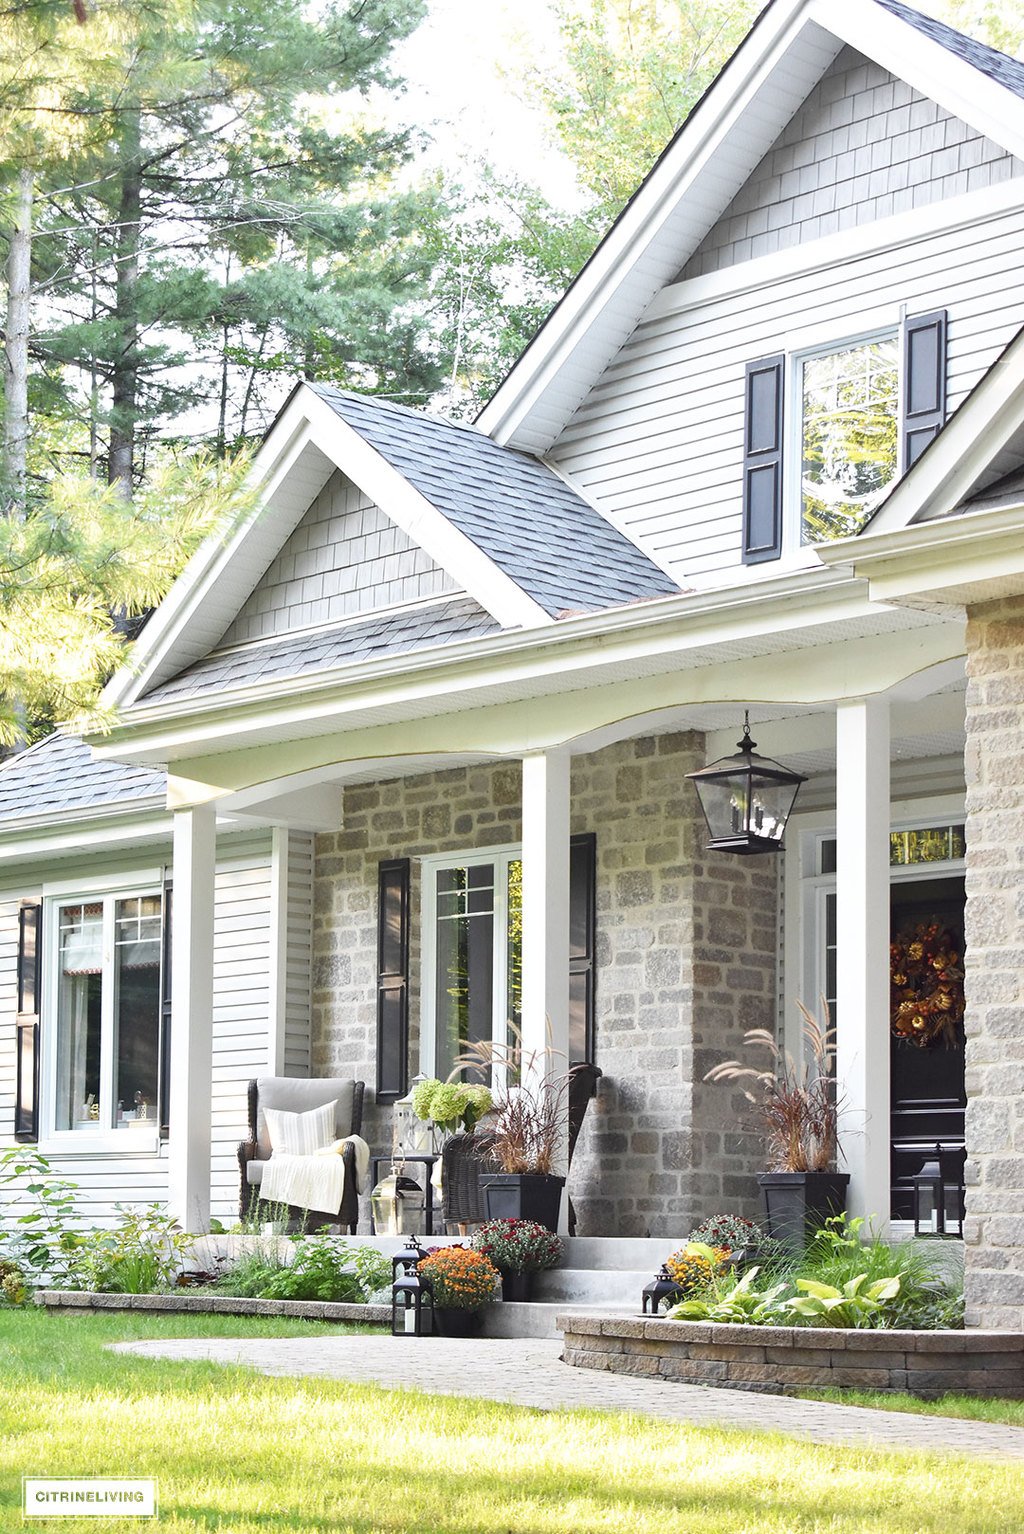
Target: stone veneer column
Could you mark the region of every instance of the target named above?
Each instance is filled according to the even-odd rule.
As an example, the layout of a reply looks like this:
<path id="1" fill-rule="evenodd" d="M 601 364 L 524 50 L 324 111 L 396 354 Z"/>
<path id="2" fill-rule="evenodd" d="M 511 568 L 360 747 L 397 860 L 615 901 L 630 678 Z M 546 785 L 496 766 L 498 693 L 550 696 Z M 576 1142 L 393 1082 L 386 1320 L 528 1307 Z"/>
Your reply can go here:
<path id="1" fill-rule="evenodd" d="M 1020 1328 L 1024 1325 L 1024 920 L 1024 596 L 972 608 L 967 629 L 966 757 L 967 807 L 966 951 L 967 1203 L 965 1273 L 968 1325 Z"/>

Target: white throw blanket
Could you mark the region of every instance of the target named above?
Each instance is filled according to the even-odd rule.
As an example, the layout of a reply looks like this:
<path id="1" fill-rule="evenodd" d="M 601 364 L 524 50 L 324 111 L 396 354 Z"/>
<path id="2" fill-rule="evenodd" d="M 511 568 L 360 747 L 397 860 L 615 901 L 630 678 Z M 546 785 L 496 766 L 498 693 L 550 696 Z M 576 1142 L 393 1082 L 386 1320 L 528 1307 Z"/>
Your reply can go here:
<path id="1" fill-rule="evenodd" d="M 260 1198 L 268 1202 L 299 1207 L 336 1215 L 340 1210 L 345 1190 L 345 1165 L 342 1154 L 346 1145 L 353 1145 L 355 1155 L 356 1192 L 362 1192 L 369 1163 L 369 1147 L 361 1137 L 353 1135 L 323 1148 L 313 1155 L 296 1155 L 274 1152 L 265 1166 L 259 1189 Z"/>

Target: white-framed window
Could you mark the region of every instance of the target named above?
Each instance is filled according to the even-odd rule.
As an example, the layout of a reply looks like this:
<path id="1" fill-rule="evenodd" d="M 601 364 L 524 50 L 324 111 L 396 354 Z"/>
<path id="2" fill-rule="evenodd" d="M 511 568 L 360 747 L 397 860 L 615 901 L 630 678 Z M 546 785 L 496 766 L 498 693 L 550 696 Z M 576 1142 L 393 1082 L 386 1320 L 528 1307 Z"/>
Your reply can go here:
<path id="1" fill-rule="evenodd" d="M 899 470 L 900 409 L 901 393 L 900 330 L 896 328 L 795 355 L 795 386 L 791 394 L 797 419 L 794 467 L 799 463 L 799 473 L 789 476 L 794 491 L 789 512 L 800 546 L 853 535 L 861 528 L 887 492 Z"/>
<path id="2" fill-rule="evenodd" d="M 522 867 L 520 847 L 514 846 L 422 859 L 421 1024 L 421 1071 L 444 1079 L 452 1070 L 457 1057 L 475 1044 L 491 1042 L 503 1044 L 509 1041 L 509 1025 L 518 1028 L 521 1014 Z"/>
<path id="3" fill-rule="evenodd" d="M 83 1149 L 153 1149 L 159 1137 L 159 1114 L 163 949 L 163 896 L 160 888 L 140 888 L 106 893 L 97 891 L 48 897 L 45 904 L 47 970 L 42 1019 L 43 1055 L 42 1140 Z"/>

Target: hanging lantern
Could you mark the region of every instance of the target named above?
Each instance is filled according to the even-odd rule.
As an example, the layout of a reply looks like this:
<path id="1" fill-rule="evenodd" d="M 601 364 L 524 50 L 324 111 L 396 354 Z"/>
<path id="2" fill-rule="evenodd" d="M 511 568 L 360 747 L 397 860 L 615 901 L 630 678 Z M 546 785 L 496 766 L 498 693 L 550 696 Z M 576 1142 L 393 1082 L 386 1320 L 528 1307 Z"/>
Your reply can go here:
<path id="1" fill-rule="evenodd" d="M 941 1147 L 937 1142 L 934 1158 L 925 1162 L 913 1179 L 914 1193 L 914 1236 L 962 1236 L 964 1211 L 964 1189 L 960 1183 L 945 1182 L 941 1162 Z"/>
<path id="2" fill-rule="evenodd" d="M 432 1336 L 434 1328 L 434 1296 L 431 1280 L 422 1277 L 414 1270 L 395 1278 L 392 1288 L 391 1332 L 393 1336 Z"/>
<path id="3" fill-rule="evenodd" d="M 799 788 L 805 777 L 755 753 L 755 742 L 750 738 L 749 719 L 745 713 L 744 731 L 737 753 L 687 775 L 694 783 L 710 834 L 707 848 L 747 855 L 779 850 Z"/>
<path id="4" fill-rule="evenodd" d="M 413 1234 L 423 1229 L 425 1219 L 426 1197 L 424 1191 L 415 1180 L 402 1175 L 400 1165 L 392 1165 L 391 1173 L 379 1181 L 371 1195 L 371 1217 L 375 1234 L 394 1236 Z"/>
<path id="5" fill-rule="evenodd" d="M 682 1298 L 682 1292 L 674 1281 L 670 1277 L 666 1266 L 662 1265 L 658 1273 L 652 1281 L 645 1286 L 642 1292 L 642 1314 L 659 1315 L 662 1302 L 667 1299 L 678 1300 Z"/>

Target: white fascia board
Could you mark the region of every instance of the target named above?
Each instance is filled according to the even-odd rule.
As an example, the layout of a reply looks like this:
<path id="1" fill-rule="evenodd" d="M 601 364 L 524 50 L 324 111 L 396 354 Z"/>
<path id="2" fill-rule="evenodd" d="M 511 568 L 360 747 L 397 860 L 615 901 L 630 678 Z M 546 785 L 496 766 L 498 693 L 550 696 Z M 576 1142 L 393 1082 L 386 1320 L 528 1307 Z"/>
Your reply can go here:
<path id="1" fill-rule="evenodd" d="M 478 418 L 477 426 L 500 444 L 513 444 L 521 427 L 583 337 L 615 303 L 669 217 L 687 195 L 728 136 L 744 118 L 749 129 L 751 107 L 802 28 L 804 0 L 775 0 L 756 21 L 754 35 L 731 61 L 643 183 L 542 328 Z M 772 119 L 764 129 L 764 147 L 753 152 L 752 169 L 781 127 Z M 814 81 L 799 82 L 795 94 L 803 96 Z M 654 294 L 635 302 L 640 315 Z M 688 253 L 680 249 L 678 265 L 682 265 Z M 736 191 L 730 186 L 723 207 Z"/>
<path id="2" fill-rule="evenodd" d="M 497 566 L 470 538 L 458 530 L 374 447 L 311 390 L 302 391 L 311 439 L 416 545 L 417 544 L 504 627 L 533 627 L 554 621 L 539 604 Z"/>
<path id="3" fill-rule="evenodd" d="M 948 518 L 971 491 L 992 460 L 1024 424 L 1024 330 L 1020 331 L 948 422 L 918 462 L 898 484 L 857 538 L 842 540 L 842 546 L 853 548 L 860 544 L 857 561 L 867 556 L 868 546 L 874 546 L 879 536 L 920 523 Z M 834 564 L 838 544 L 815 546 L 824 563 Z"/>
<path id="4" fill-rule="evenodd" d="M 903 598 L 931 596 L 940 599 L 947 592 L 955 605 L 962 602 L 962 593 L 990 582 L 1006 583 L 1015 577 L 1024 590 L 1024 503 L 916 523 L 868 538 L 844 539 L 818 551 L 830 566 L 852 570 L 856 577 L 868 580 L 873 600 L 898 603 Z"/>
<path id="5" fill-rule="evenodd" d="M 26 817 L 5 829 L 0 839 L 0 860 L 5 868 L 14 863 L 60 860 L 156 842 L 171 842 L 171 821 L 164 800 L 148 801 L 145 809 L 131 816 L 126 813 L 123 805 L 85 815 L 75 810 L 55 810 L 44 816 Z"/>
<path id="6" fill-rule="evenodd" d="M 105 707 L 122 708 L 134 702 L 142 693 L 206 653 L 209 644 L 182 648 L 182 641 L 210 603 L 225 628 L 254 584 L 251 570 L 242 581 L 232 580 L 232 570 L 253 546 L 276 538 L 275 552 L 305 512 L 274 505 L 274 497 L 310 446 L 310 431 L 304 407 L 306 391 L 298 391 L 280 415 L 254 459 L 247 483 L 260 486 L 260 502 L 232 534 L 214 533 L 204 541 L 149 620 L 132 649 L 129 662 L 118 671 L 105 688 L 101 701 Z M 323 484 L 336 466 L 331 462 L 323 476 Z"/>
<path id="7" fill-rule="evenodd" d="M 321 674 L 174 702 L 149 709 L 140 704 L 107 736 L 89 741 L 97 758 L 147 763 L 168 761 L 183 754 L 197 755 L 211 743 L 231 737 L 239 750 L 251 733 L 270 730 L 286 732 L 312 719 L 326 733 L 354 708 L 389 710 L 412 700 L 452 698 L 467 690 L 499 690 L 506 684 L 557 676 L 572 668 L 584 679 L 593 668 L 669 655 L 684 669 L 687 652 L 715 643 L 860 616 L 873 610 L 865 584 L 846 570 L 818 569 L 736 588 L 675 596 L 599 614 L 588 614 L 539 629 L 510 633 L 332 670 Z"/>

